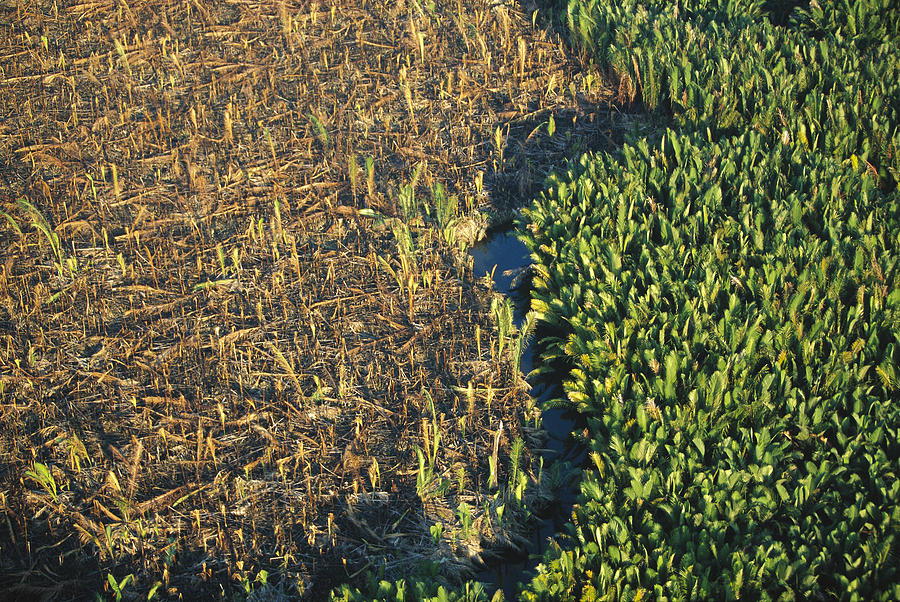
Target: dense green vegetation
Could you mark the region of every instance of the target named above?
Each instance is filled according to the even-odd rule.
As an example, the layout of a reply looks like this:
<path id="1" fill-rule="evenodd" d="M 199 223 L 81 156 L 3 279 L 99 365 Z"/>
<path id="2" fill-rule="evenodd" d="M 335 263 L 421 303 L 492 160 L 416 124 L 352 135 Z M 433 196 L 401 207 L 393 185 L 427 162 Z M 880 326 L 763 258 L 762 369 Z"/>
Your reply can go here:
<path id="1" fill-rule="evenodd" d="M 896 183 L 900 162 L 896 150 L 900 144 L 897 115 L 900 110 L 900 59 L 897 52 L 900 29 L 896 1 L 838 2 L 797 11 L 790 17 L 790 27 L 777 27 L 764 18 L 761 2 L 669 2 L 632 0 L 618 4 L 597 0 L 570 2 L 567 16 L 578 41 L 594 52 L 598 60 L 612 67 L 626 96 L 640 101 L 679 128 L 695 131 L 710 130 L 714 137 L 739 134 L 748 129 L 762 133 L 770 143 L 785 140 L 842 160 L 856 155 L 860 162 L 868 161 L 880 177 Z"/>
<path id="2" fill-rule="evenodd" d="M 668 129 L 657 139 L 634 141 L 617 154 L 587 154 L 549 182 L 549 190 L 530 208 L 522 231 L 537 264 L 533 308 L 559 335 L 548 340 L 550 358 L 569 361 L 568 401 L 589 417 L 592 466 L 583 473 L 582 498 L 565 544 L 551 552 L 524 596 L 528 599 L 686 599 L 779 598 L 900 599 L 899 369 L 900 363 L 900 196 L 897 191 L 900 87 L 897 5 L 889 1 L 813 3 L 773 25 L 763 3 L 571 0 L 567 13 L 573 38 L 617 74 L 623 95 L 644 103 Z"/>
<path id="3" fill-rule="evenodd" d="M 566 387 L 569 399 L 591 418 L 593 470 L 585 473 L 575 532 L 581 547 L 563 554 L 535 584 L 554 594 L 573 594 L 582 580 L 617 598 L 645 587 L 666 598 L 689 592 L 702 596 L 792 592 L 805 596 L 858 591 L 870 599 L 897 580 L 896 544 L 900 505 L 897 458 L 900 453 L 900 409 L 896 406 L 897 366 L 900 362 L 900 290 L 896 290 L 899 205 L 876 190 L 873 178 L 789 144 L 768 151 L 755 132 L 716 142 L 669 133 L 657 149 L 643 143 L 625 150 L 620 160 L 607 156 L 584 157 L 530 215 L 539 233 L 531 244 L 542 265 L 534 305 L 546 320 L 564 325 L 572 333 L 552 347 L 575 364 Z"/>

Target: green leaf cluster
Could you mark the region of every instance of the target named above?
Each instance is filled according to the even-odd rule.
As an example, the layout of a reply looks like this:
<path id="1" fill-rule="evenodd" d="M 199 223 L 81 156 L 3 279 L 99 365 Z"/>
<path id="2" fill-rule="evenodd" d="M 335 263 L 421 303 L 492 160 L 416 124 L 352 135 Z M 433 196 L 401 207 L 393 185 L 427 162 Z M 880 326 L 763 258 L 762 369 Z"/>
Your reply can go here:
<path id="1" fill-rule="evenodd" d="M 573 38 L 620 76 L 620 90 L 643 103 L 670 126 L 656 142 L 636 140 L 615 154 L 587 154 L 548 181 L 548 189 L 527 212 L 520 231 L 536 262 L 532 309 L 545 326 L 548 359 L 567 361 L 566 402 L 588 417 L 591 467 L 582 474 L 581 498 L 562 544 L 552 548 L 523 597 L 527 599 L 900 599 L 900 394 L 900 202 L 897 149 L 900 138 L 900 26 L 890 0 L 812 2 L 788 16 L 784 28 L 769 20 L 766 3 L 732 1 L 570 0 L 566 12 Z"/>
<path id="2" fill-rule="evenodd" d="M 895 0 L 844 0 L 819 4 L 815 2 L 791 15 L 788 27 L 778 27 L 766 19 L 760 2 L 690 0 L 676 3 L 659 0 L 569 0 L 567 15 L 573 38 L 619 75 L 620 92 L 688 131 L 711 131 L 714 137 L 739 133 L 748 127 L 764 134 L 771 144 L 785 139 L 836 158 L 869 163 L 883 179 L 882 188 L 892 189 L 900 178 L 900 100 L 900 29 Z"/>
<path id="3" fill-rule="evenodd" d="M 551 355 L 569 360 L 572 368 L 564 389 L 569 401 L 588 417 L 596 470 L 586 471 L 572 533 L 579 551 L 558 554 L 532 584 L 534 599 L 551 598 L 579 561 L 583 565 L 573 583 L 597 596 L 619 599 L 646 589 L 656 598 L 709 597 L 845 597 L 854 591 L 868 600 L 897 597 L 898 565 L 900 410 L 896 402 L 900 361 L 900 258 L 900 202 L 880 192 L 872 175 L 795 145 L 770 146 L 756 131 L 718 141 L 669 131 L 655 148 L 645 141 L 625 148 L 620 156 L 588 155 L 553 181 L 548 193 L 528 211 L 527 242 L 539 267 L 532 308 L 560 334 L 549 339 Z"/>

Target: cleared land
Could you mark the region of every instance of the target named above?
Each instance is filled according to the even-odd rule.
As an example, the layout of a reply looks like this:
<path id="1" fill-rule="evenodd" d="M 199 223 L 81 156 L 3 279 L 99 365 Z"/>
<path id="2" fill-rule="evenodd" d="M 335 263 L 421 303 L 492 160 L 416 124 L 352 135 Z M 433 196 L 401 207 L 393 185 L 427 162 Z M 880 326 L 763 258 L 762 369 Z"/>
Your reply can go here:
<path id="1" fill-rule="evenodd" d="M 517 5 L 478 2 L 227 2 L 102 0 L 95 2 L 5 2 L 0 10 L 0 459 L 0 587 L 6 596 L 62 598 L 112 591 L 129 574 L 128 592 L 191 597 L 239 591 L 263 569 L 282 576 L 281 585 L 315 598 L 370 567 L 401 576 L 422 557 L 443 563 L 449 575 L 465 575 L 479 557 L 515 544 L 526 526 L 514 510 L 502 511 L 490 468 L 492 452 L 499 457 L 497 483 L 507 483 L 513 442 L 527 443 L 517 466 L 529 476 L 529 507 L 544 499 L 530 450 L 540 445 L 539 415 L 489 316 L 490 290 L 472 271 L 464 249 L 533 195 L 547 171 L 581 150 L 613 144 L 628 119 L 612 111 L 596 75 L 585 77 L 559 41 Z"/>

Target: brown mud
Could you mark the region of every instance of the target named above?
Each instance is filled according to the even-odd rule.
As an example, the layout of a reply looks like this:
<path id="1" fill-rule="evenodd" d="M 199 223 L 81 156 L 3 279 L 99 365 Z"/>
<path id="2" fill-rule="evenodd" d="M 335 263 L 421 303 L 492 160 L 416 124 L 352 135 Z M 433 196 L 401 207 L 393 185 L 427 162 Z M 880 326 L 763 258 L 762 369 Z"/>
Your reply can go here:
<path id="1" fill-rule="evenodd" d="M 437 563 L 448 582 L 473 574 L 480 562 L 520 544 L 528 526 L 504 487 L 517 469 L 529 476 L 526 504 L 537 509 L 550 495 L 537 481 L 532 449 L 542 446 L 539 413 L 490 316 L 491 288 L 473 270 L 466 249 L 538 192 L 545 174 L 582 150 L 616 144 L 630 120 L 609 108 L 610 93 L 532 13 L 517 5 L 476 0 L 311 2 L 158 0 L 4 1 L 0 7 L 0 441 L 0 589 L 13 598 L 67 599 L 114 593 L 107 576 L 128 581 L 128 595 L 195 598 L 240 592 L 265 569 L 284 591 L 316 599 L 369 568 L 404 577 L 423 558 Z M 516 469 L 508 456 L 519 438 L 526 444 Z"/>

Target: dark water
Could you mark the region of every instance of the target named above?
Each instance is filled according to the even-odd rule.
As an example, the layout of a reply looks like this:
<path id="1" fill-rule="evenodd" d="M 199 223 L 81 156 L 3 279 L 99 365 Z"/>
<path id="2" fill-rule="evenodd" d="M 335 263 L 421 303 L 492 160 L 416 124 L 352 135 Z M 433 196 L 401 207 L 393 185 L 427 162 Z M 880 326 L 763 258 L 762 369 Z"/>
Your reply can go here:
<path id="1" fill-rule="evenodd" d="M 549 541 L 555 533 L 561 530 L 570 517 L 577 493 L 572 487 L 564 487 L 557 492 L 558 498 L 551 511 L 540 517 L 534 529 L 534 535 L 525 553 L 510 554 L 479 573 L 476 577 L 492 589 L 503 589 L 506 600 L 516 600 L 520 590 L 519 583 L 528 583 Z M 529 307 L 529 292 L 524 285 L 511 290 L 516 271 L 528 266 L 531 262 L 527 249 L 512 230 L 494 233 L 471 250 L 474 261 L 474 275 L 479 278 L 493 271 L 494 290 L 510 296 L 516 306 L 515 321 L 520 326 Z M 565 462 L 577 467 L 583 463 L 585 454 L 570 437 L 578 422 L 573 412 L 550 408 L 542 412 L 543 426 L 549 435 L 544 454 L 544 473 L 548 473 L 554 462 Z M 558 374 L 537 380 L 531 379 L 533 397 L 542 405 L 548 400 L 560 397 L 560 382 L 562 375 Z M 523 351 L 520 366 L 524 374 L 529 374 L 539 360 L 534 342 Z"/>

